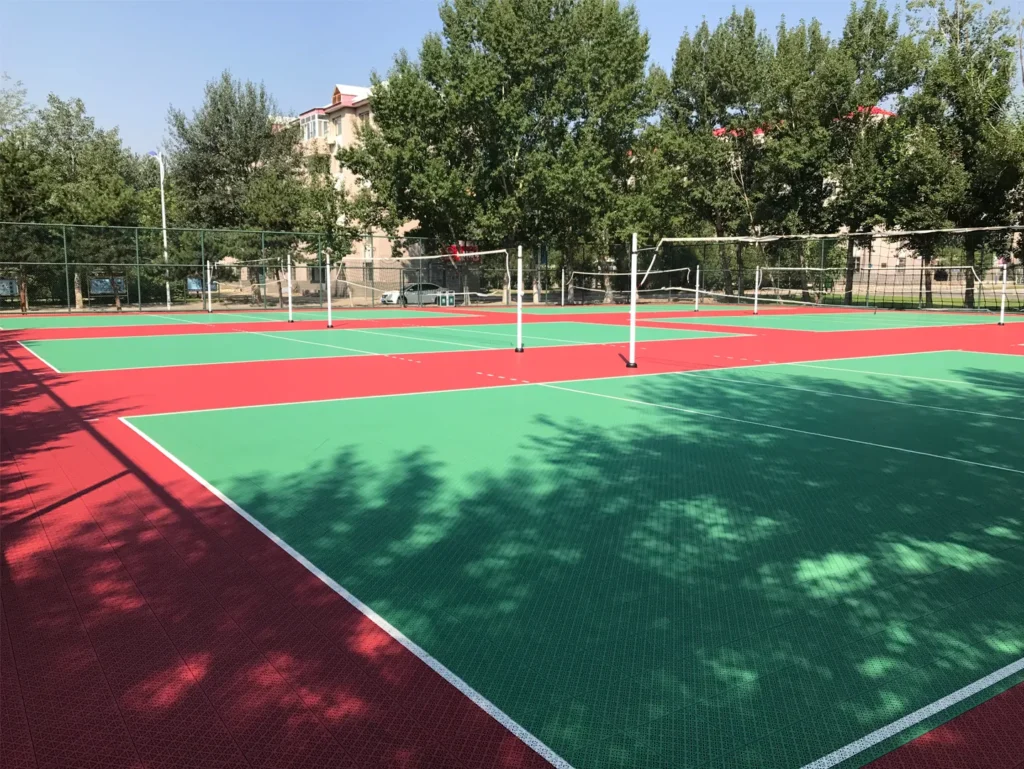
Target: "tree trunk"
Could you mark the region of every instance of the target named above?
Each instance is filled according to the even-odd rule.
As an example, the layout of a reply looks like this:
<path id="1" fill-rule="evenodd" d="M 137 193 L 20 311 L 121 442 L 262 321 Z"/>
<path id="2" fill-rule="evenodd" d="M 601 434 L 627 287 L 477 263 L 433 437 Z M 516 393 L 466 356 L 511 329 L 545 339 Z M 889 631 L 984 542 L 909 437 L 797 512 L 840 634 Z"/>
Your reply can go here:
<path id="1" fill-rule="evenodd" d="M 743 273 L 744 267 L 744 257 L 745 243 L 739 242 L 736 247 L 737 282 L 737 296 L 742 297 L 744 293 Z"/>
<path id="2" fill-rule="evenodd" d="M 23 314 L 27 314 L 29 309 L 28 291 L 27 284 L 27 279 L 25 275 L 21 273 L 18 280 L 20 309 Z"/>
<path id="3" fill-rule="evenodd" d="M 930 269 L 930 259 L 923 259 L 924 283 L 924 288 L 925 308 L 932 308 L 933 304 L 932 273 Z"/>
<path id="4" fill-rule="evenodd" d="M 278 307 L 281 308 L 285 306 L 285 300 L 283 291 L 284 289 L 284 282 L 281 278 L 281 272 L 279 267 L 276 271 L 279 293 L 279 302 Z"/>
<path id="5" fill-rule="evenodd" d="M 801 269 L 800 273 L 801 289 L 801 301 L 811 304 L 812 300 L 810 293 L 806 261 L 806 252 L 805 248 L 802 244 L 798 244 L 800 256 L 799 260 Z"/>
<path id="6" fill-rule="evenodd" d="M 965 279 L 964 302 L 966 308 L 972 309 L 976 306 L 975 295 L 975 290 L 974 269 L 976 258 L 976 250 L 977 244 L 974 235 L 968 235 L 965 242 L 966 250 L 966 262 Z"/>
<path id="7" fill-rule="evenodd" d="M 533 304 L 539 304 L 541 300 L 541 283 L 539 267 L 535 267 L 532 284 L 533 286 Z"/>
<path id="8" fill-rule="evenodd" d="M 853 238 L 849 238 L 847 245 L 847 257 L 846 264 L 845 285 L 843 303 L 847 305 L 852 305 L 853 287 L 855 267 L 854 252 L 855 245 Z"/>
<path id="9" fill-rule="evenodd" d="M 608 270 L 608 265 L 606 259 L 602 259 L 599 263 L 599 268 L 601 275 L 603 285 L 604 293 L 603 303 L 608 304 L 613 303 L 613 291 L 611 277 L 607 274 Z"/>
<path id="10" fill-rule="evenodd" d="M 120 295 L 115 276 L 111 274 L 109 278 L 113 292 L 115 305 L 115 309 L 117 312 L 121 312 L 122 308 Z"/>
<path id="11" fill-rule="evenodd" d="M 84 302 L 82 286 L 82 276 L 80 270 L 75 270 L 74 275 L 75 308 L 80 310 L 84 308 Z"/>

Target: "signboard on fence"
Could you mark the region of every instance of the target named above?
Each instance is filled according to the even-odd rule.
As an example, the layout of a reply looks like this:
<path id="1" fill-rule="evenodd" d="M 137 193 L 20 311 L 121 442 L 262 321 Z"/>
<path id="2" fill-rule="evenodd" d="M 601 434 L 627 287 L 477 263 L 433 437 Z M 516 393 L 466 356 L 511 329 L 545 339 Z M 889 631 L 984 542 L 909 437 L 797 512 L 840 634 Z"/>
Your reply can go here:
<path id="1" fill-rule="evenodd" d="M 186 277 L 186 288 L 188 292 L 198 292 L 200 293 L 204 291 L 204 282 L 202 278 L 198 277 Z"/>
<path id="2" fill-rule="evenodd" d="M 0 279 L 0 297 L 12 297 L 18 295 L 18 283 L 16 279 Z"/>
<path id="3" fill-rule="evenodd" d="M 115 291 L 119 295 L 126 295 L 127 291 L 124 277 L 115 277 L 111 278 L 90 278 L 89 289 L 90 296 L 115 296 Z"/>

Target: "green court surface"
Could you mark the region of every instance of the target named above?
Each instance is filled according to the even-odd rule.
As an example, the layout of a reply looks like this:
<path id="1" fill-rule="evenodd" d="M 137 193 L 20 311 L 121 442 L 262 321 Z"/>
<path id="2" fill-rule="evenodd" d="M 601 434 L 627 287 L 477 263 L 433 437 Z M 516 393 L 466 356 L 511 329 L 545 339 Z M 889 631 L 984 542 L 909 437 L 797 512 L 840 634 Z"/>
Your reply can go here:
<path id="1" fill-rule="evenodd" d="M 488 324 L 469 326 L 394 327 L 382 329 L 343 329 L 289 332 L 246 332 L 23 341 L 23 345 L 60 373 L 71 373 L 124 369 L 348 356 L 409 354 L 513 348 L 517 339 L 515 324 Z M 524 325 L 524 346 L 534 347 L 589 344 L 627 344 L 628 327 L 576 322 L 553 322 Z M 637 328 L 637 342 L 721 337 L 729 334 L 681 329 Z"/>
<path id="2" fill-rule="evenodd" d="M 933 353 L 796 366 L 786 365 L 139 417 L 128 421 L 576 767 L 801 768 L 1024 657 L 1024 447 L 1019 402 L 1024 386 L 1024 357 Z M 1016 672 L 908 730 L 868 747 L 840 766 L 858 766 L 1024 677 Z"/>
<path id="3" fill-rule="evenodd" d="M 287 322 L 287 311 L 265 311 L 254 309 L 250 311 L 242 311 L 174 313 L 145 313 L 131 312 L 102 314 L 30 315 L 0 315 L 0 330 L 11 330 L 45 328 L 75 328 L 168 325 L 185 325 L 228 323 Z M 334 320 L 413 318 L 440 315 L 450 317 L 465 316 L 457 313 L 395 309 L 333 309 Z M 327 320 L 326 310 L 295 310 L 293 316 L 296 321 Z"/>
<path id="4" fill-rule="evenodd" d="M 767 312 L 756 315 L 751 312 L 745 315 L 713 317 L 659 318 L 658 322 L 706 323 L 742 327 L 824 332 L 907 328 L 977 324 L 997 324 L 998 316 L 994 314 L 977 314 L 958 312 L 898 311 L 882 310 L 875 312 L 868 310 L 815 311 L 804 314 L 772 314 L 769 307 Z M 1024 319 L 1016 316 L 1007 316 L 1007 322 Z"/>

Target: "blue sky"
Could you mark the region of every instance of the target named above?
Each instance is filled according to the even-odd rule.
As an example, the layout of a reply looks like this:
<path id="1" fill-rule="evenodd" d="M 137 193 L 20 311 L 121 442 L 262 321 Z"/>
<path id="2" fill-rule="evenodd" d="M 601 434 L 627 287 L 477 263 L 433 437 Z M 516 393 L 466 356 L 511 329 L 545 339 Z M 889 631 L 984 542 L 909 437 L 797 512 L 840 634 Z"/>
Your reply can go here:
<path id="1" fill-rule="evenodd" d="M 424 34 L 439 27 L 436 0 L 336 0 L 332 2 L 226 2 L 214 3 L 139 1 L 131 2 L 8 0 L 0 3 L 0 70 L 25 83 L 33 103 L 44 103 L 47 93 L 80 97 L 102 127 L 119 126 L 126 143 L 140 153 L 161 144 L 165 135 L 168 105 L 191 110 L 201 101 L 203 85 L 227 67 L 237 77 L 264 82 L 283 110 L 291 114 L 329 101 L 333 83 L 367 84 L 371 68 L 384 74 L 398 49 L 417 51 Z M 681 31 L 696 26 L 704 15 L 713 21 L 728 13 L 732 3 L 685 0 L 636 0 L 642 24 L 651 34 L 651 60 L 669 68 Z M 749 0 L 764 27 L 774 28 L 783 13 L 792 22 L 816 15 L 833 34 L 841 31 L 847 0 Z M 1011 0 L 1018 9 L 1024 0 Z"/>

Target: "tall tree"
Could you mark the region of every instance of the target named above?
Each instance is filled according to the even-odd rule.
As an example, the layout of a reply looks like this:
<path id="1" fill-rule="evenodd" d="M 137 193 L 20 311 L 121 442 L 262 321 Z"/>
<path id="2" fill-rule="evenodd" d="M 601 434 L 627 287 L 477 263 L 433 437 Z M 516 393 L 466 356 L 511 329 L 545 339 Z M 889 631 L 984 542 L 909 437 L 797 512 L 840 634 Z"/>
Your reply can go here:
<path id="1" fill-rule="evenodd" d="M 297 146 L 298 128 L 275 125 L 276 106 L 263 85 L 237 81 L 226 70 L 219 78 L 207 84 L 203 103 L 191 116 L 171 107 L 168 117 L 172 172 L 180 211 L 187 223 L 206 227 L 239 228 L 259 226 L 293 227 L 298 208 L 293 206 L 276 207 L 271 201 L 279 193 L 286 198 L 295 198 L 294 186 L 301 171 L 301 159 Z"/>
<path id="2" fill-rule="evenodd" d="M 928 49 L 929 60 L 920 89 L 908 101 L 902 112 L 917 126 L 927 126 L 933 130 L 939 153 L 949 164 L 961 166 L 966 182 L 965 195 L 947 202 L 946 218 L 957 227 L 974 227 L 1009 223 L 1013 216 L 1013 190 L 1018 189 L 1024 177 L 1024 148 L 1011 114 L 1015 76 L 1015 41 L 1008 11 L 991 9 L 990 3 L 971 0 L 913 0 L 909 5 L 913 27 Z M 975 267 L 978 249 L 986 243 L 982 234 L 968 234 L 964 241 L 966 265 Z M 973 269 L 966 272 L 965 304 L 970 308 L 975 305 Z"/>
<path id="3" fill-rule="evenodd" d="M 442 33 L 426 37 L 415 61 L 403 53 L 397 57 L 386 81 L 373 76 L 375 123 L 362 133 L 362 145 L 339 154 L 344 165 L 370 183 L 370 193 L 382 208 L 392 210 L 399 220 L 417 220 L 420 234 L 448 244 L 467 238 L 486 244 L 551 243 L 564 255 L 585 239 L 607 237 L 609 212 L 614 210 L 632 172 L 629 152 L 650 108 L 645 72 L 648 43 L 634 8 L 612 0 L 448 0 L 440 7 Z"/>

